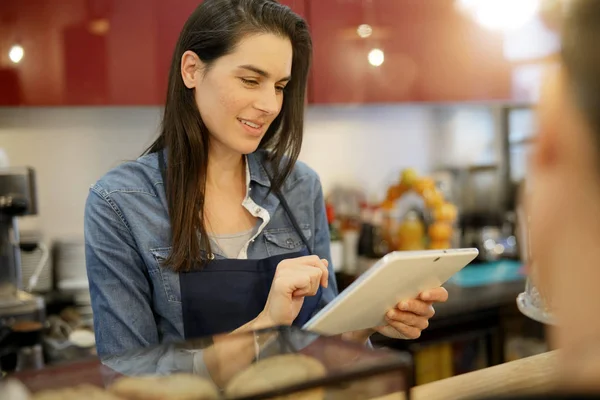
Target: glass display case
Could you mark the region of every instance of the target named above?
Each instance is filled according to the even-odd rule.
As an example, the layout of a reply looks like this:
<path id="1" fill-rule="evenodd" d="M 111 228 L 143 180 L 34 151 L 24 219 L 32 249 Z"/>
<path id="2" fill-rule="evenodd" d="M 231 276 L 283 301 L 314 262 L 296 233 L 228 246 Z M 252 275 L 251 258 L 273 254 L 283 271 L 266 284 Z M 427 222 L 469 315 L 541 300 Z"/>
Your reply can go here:
<path id="1" fill-rule="evenodd" d="M 394 394 L 409 398 L 409 390 L 412 385 L 412 364 L 409 354 L 382 349 L 375 349 L 335 337 L 326 337 L 291 327 L 279 327 L 271 329 L 217 336 L 151 347 L 104 359 L 103 363 L 91 361 L 78 366 L 70 365 L 39 371 L 22 372 L 13 376 L 36 396 L 58 391 L 87 389 L 125 399 L 143 398 L 182 399 L 375 399 Z"/>
<path id="2" fill-rule="evenodd" d="M 525 264 L 527 272 L 527 277 L 524 292 L 520 293 L 517 298 L 517 305 L 519 309 L 523 314 L 532 319 L 541 323 L 550 325 L 557 324 L 552 312 L 552 300 L 548 295 L 538 288 L 536 282 L 539 282 L 538 273 L 539 264 L 537 266 L 531 247 L 530 218 L 527 206 L 528 187 L 531 187 L 527 180 L 523 180 L 520 186 L 519 190 L 516 214 L 517 214 L 518 228 L 516 233 L 521 260 Z"/>

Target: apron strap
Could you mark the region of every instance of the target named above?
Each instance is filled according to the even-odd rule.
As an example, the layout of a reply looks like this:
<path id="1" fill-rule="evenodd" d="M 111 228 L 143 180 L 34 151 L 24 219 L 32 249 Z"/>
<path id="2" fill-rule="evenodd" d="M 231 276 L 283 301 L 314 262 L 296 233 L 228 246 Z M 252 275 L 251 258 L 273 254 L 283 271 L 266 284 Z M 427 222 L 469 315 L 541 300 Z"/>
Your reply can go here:
<path id="1" fill-rule="evenodd" d="M 303 242 L 307 248 L 310 254 L 313 255 L 313 251 L 306 238 L 303 232 L 299 226 L 296 219 L 293 214 L 286 200 L 279 190 L 273 192 L 278 198 L 284 209 L 294 228 L 300 236 Z"/>
<path id="2" fill-rule="evenodd" d="M 160 150 L 158 150 L 158 158 L 159 168 L 163 181 L 163 185 L 166 189 L 167 182 L 166 175 L 166 165 L 163 152 L 166 150 L 164 148 Z"/>
<path id="3" fill-rule="evenodd" d="M 312 249 L 302 230 L 299 226 L 297 221 L 292 212 L 286 200 L 279 190 L 275 190 L 274 193 L 280 202 L 284 209 L 290 221 L 311 255 L 313 254 Z M 166 175 L 166 165 L 163 153 L 164 149 L 158 150 L 158 160 L 160 172 L 163 180 L 163 185 L 166 189 L 167 182 Z M 271 182 L 271 177 L 266 168 L 263 167 Z"/>
<path id="4" fill-rule="evenodd" d="M 312 248 L 308 242 L 302 230 L 299 226 L 296 219 L 293 214 L 286 200 L 282 194 L 279 190 L 274 190 L 275 195 L 279 200 L 284 209 L 296 232 L 300 235 L 301 239 L 307 248 L 310 255 L 314 255 Z M 272 181 L 271 176 L 266 168 L 262 165 L 264 170 L 268 177 L 270 182 Z"/>

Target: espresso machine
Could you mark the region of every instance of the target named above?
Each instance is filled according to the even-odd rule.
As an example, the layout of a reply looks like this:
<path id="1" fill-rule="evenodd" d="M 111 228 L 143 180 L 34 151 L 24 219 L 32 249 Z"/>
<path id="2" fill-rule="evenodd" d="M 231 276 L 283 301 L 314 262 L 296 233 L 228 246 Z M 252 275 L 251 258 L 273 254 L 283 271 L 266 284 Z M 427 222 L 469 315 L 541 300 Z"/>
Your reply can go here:
<path id="1" fill-rule="evenodd" d="M 41 341 L 41 336 L 45 320 L 45 306 L 43 298 L 26 292 L 22 290 L 19 230 L 17 224 L 17 217 L 37 214 L 37 206 L 34 169 L 24 167 L 6 167 L 0 169 L 0 368 L 3 372 L 43 366 L 43 359 Z"/>

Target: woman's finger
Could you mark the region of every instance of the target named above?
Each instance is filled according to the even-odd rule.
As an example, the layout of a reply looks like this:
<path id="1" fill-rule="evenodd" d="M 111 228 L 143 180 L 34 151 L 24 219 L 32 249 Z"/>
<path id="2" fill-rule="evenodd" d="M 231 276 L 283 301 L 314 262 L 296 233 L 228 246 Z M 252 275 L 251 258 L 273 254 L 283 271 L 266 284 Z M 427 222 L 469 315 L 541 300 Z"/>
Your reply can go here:
<path id="1" fill-rule="evenodd" d="M 416 299 L 412 299 L 410 300 L 406 300 L 399 303 L 397 307 L 401 311 L 410 312 L 415 314 L 429 318 L 434 317 L 435 311 L 431 303 Z"/>
<path id="2" fill-rule="evenodd" d="M 414 327 L 422 330 L 427 329 L 429 325 L 429 321 L 427 317 L 420 316 L 413 313 L 401 311 L 397 310 L 391 310 L 386 314 L 386 318 L 390 321 L 400 322 L 408 326 Z"/>
<path id="3" fill-rule="evenodd" d="M 304 265 L 300 265 L 295 269 L 290 271 L 289 274 L 297 277 L 296 279 L 300 286 L 297 287 L 293 294 L 295 296 L 312 296 L 316 294 L 319 289 L 322 275 L 322 270 L 311 266 Z"/>
<path id="4" fill-rule="evenodd" d="M 292 296 L 297 297 L 302 297 L 311 295 L 313 285 L 312 281 L 313 279 L 309 273 L 293 273 L 286 276 L 286 283 L 292 291 Z"/>
<path id="5" fill-rule="evenodd" d="M 411 326 L 409 326 L 403 323 L 391 320 L 388 320 L 388 324 L 402 336 L 408 339 L 418 339 L 421 335 L 421 329 L 416 328 Z"/>
<path id="6" fill-rule="evenodd" d="M 419 296 L 420 299 L 429 302 L 446 302 L 448 299 L 448 293 L 446 289 L 442 287 L 432 289 L 422 292 Z"/>
<path id="7" fill-rule="evenodd" d="M 320 269 L 322 272 L 320 283 L 326 289 L 328 286 L 329 273 L 327 268 L 328 264 L 327 260 L 318 258 L 317 256 L 311 256 L 306 259 L 306 264 Z"/>

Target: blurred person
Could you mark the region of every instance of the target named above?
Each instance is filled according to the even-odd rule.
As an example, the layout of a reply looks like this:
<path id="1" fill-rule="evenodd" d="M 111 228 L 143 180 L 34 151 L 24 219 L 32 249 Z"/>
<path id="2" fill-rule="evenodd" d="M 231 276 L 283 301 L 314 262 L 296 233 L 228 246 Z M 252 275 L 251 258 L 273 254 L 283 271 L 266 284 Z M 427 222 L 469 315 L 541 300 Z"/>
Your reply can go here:
<path id="1" fill-rule="evenodd" d="M 555 398 L 600 398 L 600 392 L 600 265 L 600 0 L 570 0 L 565 3 L 565 14 L 562 26 L 562 47 L 560 65 L 547 81 L 543 90 L 538 111 L 539 130 L 531 160 L 525 202 L 530 217 L 532 266 L 535 271 L 536 284 L 547 299 L 558 326 L 549 328 L 550 346 L 561 350 Z M 554 398 L 547 393 L 539 398 Z"/>
<path id="2" fill-rule="evenodd" d="M 600 392 L 600 293 L 597 286 L 600 282 L 600 37 L 600 0 L 573 0 L 566 3 L 566 14 L 562 29 L 562 64 L 549 82 L 539 108 L 539 133 L 531 163 L 531 190 L 528 206 L 531 219 L 532 251 L 541 289 L 551 297 L 554 312 L 560 328 L 550 330 L 553 346 L 562 349 L 564 384 L 585 390 L 590 389 Z"/>
<path id="3" fill-rule="evenodd" d="M 102 359 L 147 346 L 227 332 L 250 330 L 277 325 L 303 325 L 338 294 L 330 256 L 330 239 L 321 184 L 315 171 L 297 160 L 302 141 L 306 86 L 313 46 L 305 20 L 274 0 L 206 0 L 192 13 L 181 32 L 172 60 L 161 132 L 154 144 L 136 161 L 124 163 L 107 173 L 91 188 L 85 208 L 86 259 L 98 352 Z M 444 288 L 436 288 L 389 311 L 386 326 L 342 335 L 346 339 L 366 343 L 375 330 L 391 338 L 418 338 L 434 311 L 431 304 L 448 299 Z M 155 353 L 157 359 L 166 359 L 160 351 Z M 178 357 L 170 365 L 181 365 Z"/>

